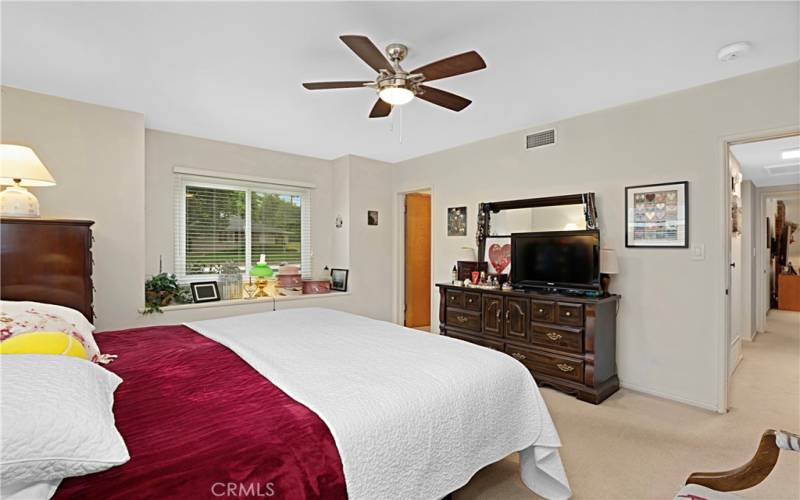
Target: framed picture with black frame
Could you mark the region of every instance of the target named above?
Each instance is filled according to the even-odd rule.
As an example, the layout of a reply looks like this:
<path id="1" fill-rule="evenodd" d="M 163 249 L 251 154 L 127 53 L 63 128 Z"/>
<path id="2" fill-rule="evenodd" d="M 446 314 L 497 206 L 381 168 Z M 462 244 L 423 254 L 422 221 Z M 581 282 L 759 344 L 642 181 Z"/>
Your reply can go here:
<path id="1" fill-rule="evenodd" d="M 689 248 L 689 204 L 688 181 L 674 182 L 625 187 L 625 247 L 648 248 Z"/>
<path id="2" fill-rule="evenodd" d="M 195 303 L 201 303 L 218 301 L 220 300 L 220 296 L 217 282 L 213 281 L 208 282 L 199 282 L 191 283 L 190 287 L 194 304 Z"/>
<path id="3" fill-rule="evenodd" d="M 344 292 L 347 291 L 348 282 L 349 270 L 345 269 L 331 269 L 331 290 Z"/>

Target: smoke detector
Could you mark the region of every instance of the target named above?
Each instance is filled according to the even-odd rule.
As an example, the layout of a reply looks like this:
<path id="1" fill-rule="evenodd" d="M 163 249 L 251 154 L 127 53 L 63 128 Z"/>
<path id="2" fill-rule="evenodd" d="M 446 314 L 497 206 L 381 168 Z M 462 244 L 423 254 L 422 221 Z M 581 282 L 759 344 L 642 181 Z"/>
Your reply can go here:
<path id="1" fill-rule="evenodd" d="M 720 49 L 717 56 L 720 61 L 725 62 L 739 58 L 751 49 L 751 43 L 743 41 L 727 45 Z"/>

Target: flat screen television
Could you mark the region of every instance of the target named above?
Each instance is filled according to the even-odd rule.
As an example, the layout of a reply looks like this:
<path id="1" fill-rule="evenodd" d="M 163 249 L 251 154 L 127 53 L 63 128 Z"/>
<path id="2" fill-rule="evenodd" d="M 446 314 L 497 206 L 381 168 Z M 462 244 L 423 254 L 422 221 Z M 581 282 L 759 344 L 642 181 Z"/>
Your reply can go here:
<path id="1" fill-rule="evenodd" d="M 517 233 L 511 235 L 511 281 L 513 286 L 520 288 L 549 288 L 595 290 L 600 288 L 599 258 L 600 254 L 600 236 L 598 230 L 585 230 L 583 231 L 561 231 L 551 232 Z"/>

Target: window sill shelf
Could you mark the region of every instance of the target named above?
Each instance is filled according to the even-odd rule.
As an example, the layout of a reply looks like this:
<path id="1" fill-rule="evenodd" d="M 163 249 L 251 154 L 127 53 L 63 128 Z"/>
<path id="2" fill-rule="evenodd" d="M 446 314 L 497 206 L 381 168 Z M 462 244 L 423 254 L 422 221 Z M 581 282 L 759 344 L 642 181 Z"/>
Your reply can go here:
<path id="1" fill-rule="evenodd" d="M 323 299 L 333 297 L 349 296 L 351 292 L 344 292 L 330 291 L 332 292 L 321 294 L 309 294 L 292 296 L 268 297 L 264 297 L 252 299 L 242 299 L 224 300 L 202 303 L 180 304 L 167 306 L 160 308 L 164 313 L 176 311 L 216 307 L 235 306 L 247 305 L 270 304 L 274 301 L 277 303 L 300 300 L 317 299 Z"/>

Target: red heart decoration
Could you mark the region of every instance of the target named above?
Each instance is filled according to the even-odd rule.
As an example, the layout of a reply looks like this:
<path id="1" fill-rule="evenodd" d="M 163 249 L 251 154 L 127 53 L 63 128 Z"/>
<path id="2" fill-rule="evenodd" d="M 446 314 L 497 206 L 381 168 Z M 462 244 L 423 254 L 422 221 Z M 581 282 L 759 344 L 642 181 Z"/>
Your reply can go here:
<path id="1" fill-rule="evenodd" d="M 501 274 L 511 262 L 511 244 L 500 245 L 494 242 L 489 248 L 489 259 L 497 274 Z"/>

